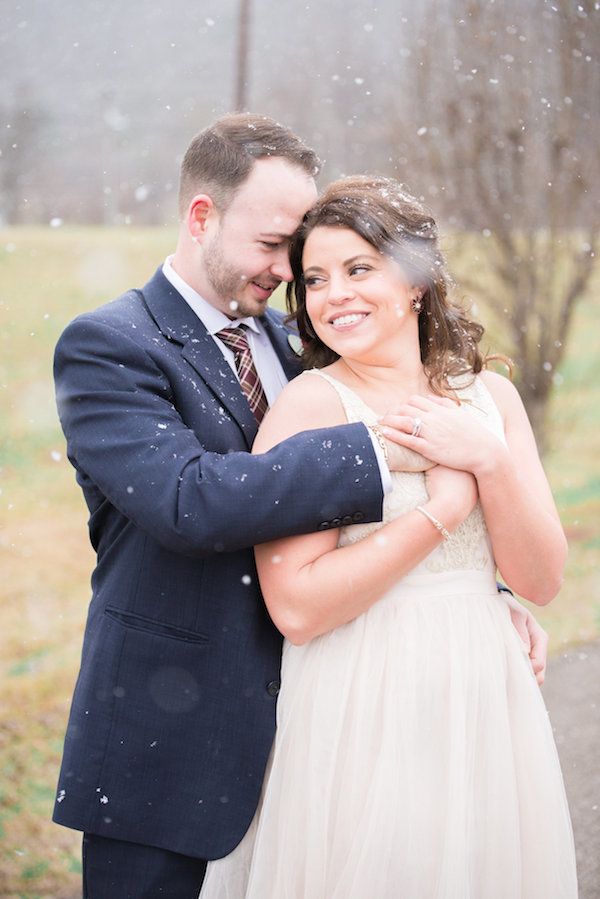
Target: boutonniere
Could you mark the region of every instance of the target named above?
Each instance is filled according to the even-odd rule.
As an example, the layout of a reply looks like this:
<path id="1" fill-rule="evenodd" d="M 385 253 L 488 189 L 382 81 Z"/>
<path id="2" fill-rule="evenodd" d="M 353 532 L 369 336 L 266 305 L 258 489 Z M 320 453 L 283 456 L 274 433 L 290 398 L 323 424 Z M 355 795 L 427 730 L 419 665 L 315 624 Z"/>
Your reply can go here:
<path id="1" fill-rule="evenodd" d="M 288 343 L 293 352 L 298 356 L 302 356 L 304 351 L 304 347 L 303 343 L 301 339 L 297 334 L 292 333 L 288 335 Z"/>

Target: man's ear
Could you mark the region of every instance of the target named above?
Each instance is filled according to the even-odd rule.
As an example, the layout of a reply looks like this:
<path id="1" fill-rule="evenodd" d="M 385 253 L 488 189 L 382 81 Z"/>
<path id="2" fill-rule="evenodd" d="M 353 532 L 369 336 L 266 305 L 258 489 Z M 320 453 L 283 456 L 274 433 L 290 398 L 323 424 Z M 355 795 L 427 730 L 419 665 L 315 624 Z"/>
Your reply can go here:
<path id="1" fill-rule="evenodd" d="M 193 197 L 188 208 L 187 220 L 188 230 L 192 239 L 196 242 L 201 243 L 205 238 L 212 223 L 218 215 L 216 208 L 213 201 L 209 195 L 204 194 L 200 194 Z"/>

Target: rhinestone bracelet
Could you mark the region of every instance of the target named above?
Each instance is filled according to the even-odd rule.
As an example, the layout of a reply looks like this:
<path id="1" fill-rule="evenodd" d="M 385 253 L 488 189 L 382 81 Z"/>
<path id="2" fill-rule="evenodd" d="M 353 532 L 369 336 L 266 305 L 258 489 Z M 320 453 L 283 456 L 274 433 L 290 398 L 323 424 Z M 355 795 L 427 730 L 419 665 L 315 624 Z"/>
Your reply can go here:
<path id="1" fill-rule="evenodd" d="M 440 533 L 445 540 L 450 539 L 451 535 L 444 525 L 434 516 L 430 513 L 422 506 L 417 506 L 416 509 L 418 511 L 426 517 Z"/>
<path id="2" fill-rule="evenodd" d="M 380 428 L 376 425 L 370 425 L 369 429 L 372 433 L 377 441 L 382 450 L 386 464 L 389 462 L 389 456 L 388 449 L 385 438 L 382 433 Z"/>

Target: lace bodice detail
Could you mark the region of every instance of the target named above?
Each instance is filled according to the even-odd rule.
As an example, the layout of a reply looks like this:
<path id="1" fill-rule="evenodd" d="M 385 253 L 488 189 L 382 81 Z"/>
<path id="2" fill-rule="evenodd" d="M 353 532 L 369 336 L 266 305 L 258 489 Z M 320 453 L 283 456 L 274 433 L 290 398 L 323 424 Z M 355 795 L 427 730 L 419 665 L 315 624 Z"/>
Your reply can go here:
<path id="1" fill-rule="evenodd" d="M 439 573 L 457 570 L 496 570 L 481 507 L 478 503 L 469 516 L 461 523 L 448 540 L 444 541 L 414 569 L 412 573 Z M 340 546 L 355 542 L 380 529 L 382 525 L 414 509 L 428 500 L 424 474 L 415 472 L 391 472 L 393 489 L 384 497 L 383 522 L 353 525 L 342 528 L 339 541 Z M 466 408 L 504 442 L 504 434 L 501 416 L 486 386 L 479 377 L 465 376 L 452 379 L 451 383 L 461 400 L 466 401 Z M 363 422 L 368 425 L 377 423 L 377 415 L 353 390 L 324 371 L 313 369 L 304 374 L 322 377 L 335 389 L 342 403 L 348 422 Z"/>

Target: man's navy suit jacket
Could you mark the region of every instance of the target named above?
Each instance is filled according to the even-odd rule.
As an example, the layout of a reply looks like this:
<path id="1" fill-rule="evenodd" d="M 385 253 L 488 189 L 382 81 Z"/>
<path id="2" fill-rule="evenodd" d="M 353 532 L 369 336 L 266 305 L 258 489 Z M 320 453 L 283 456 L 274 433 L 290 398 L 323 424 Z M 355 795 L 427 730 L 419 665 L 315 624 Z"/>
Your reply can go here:
<path id="1" fill-rule="evenodd" d="M 382 488 L 372 444 L 362 423 L 299 434 L 262 455 L 249 456 L 257 426 L 232 370 L 195 314 L 159 270 L 142 291 L 132 291 L 69 324 L 58 344 L 55 362 L 58 406 L 70 457 L 90 511 L 90 538 L 98 556 L 80 666 L 68 727 L 54 816 L 60 824 L 101 835 L 156 846 L 200 858 L 214 858 L 229 853 L 241 839 L 255 811 L 274 732 L 282 637 L 272 625 L 261 598 L 251 546 L 282 536 L 381 518 Z M 269 310 L 262 320 L 289 378 L 298 372 L 281 314 Z"/>

